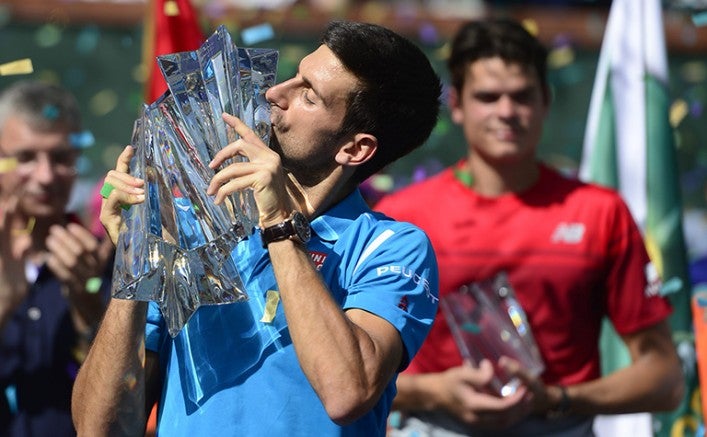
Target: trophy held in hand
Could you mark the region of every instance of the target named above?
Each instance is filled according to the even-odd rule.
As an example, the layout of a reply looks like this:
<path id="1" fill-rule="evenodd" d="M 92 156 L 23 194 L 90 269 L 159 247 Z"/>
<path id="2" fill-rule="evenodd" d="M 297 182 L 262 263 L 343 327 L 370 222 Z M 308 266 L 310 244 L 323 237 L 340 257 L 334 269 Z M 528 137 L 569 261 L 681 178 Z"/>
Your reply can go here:
<path id="1" fill-rule="evenodd" d="M 544 364 L 526 318 L 525 312 L 516 299 L 514 291 L 508 282 L 505 272 L 487 280 L 473 283 L 441 298 L 440 305 L 462 357 L 477 366 L 483 359 L 488 359 L 493 364 L 495 376 L 491 384 L 491 391 L 500 396 L 513 395 L 521 381 L 506 373 L 498 364 L 499 357 L 504 356 L 516 360 L 530 375 L 539 376 L 544 369 Z"/>

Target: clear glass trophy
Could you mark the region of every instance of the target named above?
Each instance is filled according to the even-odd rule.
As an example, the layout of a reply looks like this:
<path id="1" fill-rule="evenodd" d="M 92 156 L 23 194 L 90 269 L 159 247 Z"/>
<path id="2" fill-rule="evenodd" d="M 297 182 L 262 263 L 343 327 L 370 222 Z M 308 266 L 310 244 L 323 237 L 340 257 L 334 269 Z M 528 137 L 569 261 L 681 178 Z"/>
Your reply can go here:
<path id="1" fill-rule="evenodd" d="M 175 337 L 199 306 L 237 302 L 248 299 L 232 253 L 237 243 L 252 234 L 258 218 L 257 209 L 251 190 L 236 192 L 225 202 L 217 206 L 206 190 L 215 172 L 207 166 L 215 154 L 238 137 L 222 118 L 223 111 L 235 115 L 260 135 L 267 145 L 270 133 L 270 109 L 264 97 L 265 91 L 275 84 L 278 54 L 274 49 L 237 48 L 225 28 L 221 25 L 197 50 L 160 56 L 156 59 L 170 89 L 150 105 L 145 105 L 134 126 L 132 145 L 137 150 L 130 166 L 130 173 L 146 181 L 146 201 L 123 212 L 124 226 L 118 239 L 112 288 L 114 297 L 157 302 L 162 310 L 170 335 Z"/>
<path id="2" fill-rule="evenodd" d="M 518 302 L 505 273 L 502 272 L 492 278 L 465 286 L 452 293 L 442 296 L 440 305 L 462 357 L 477 365 L 484 359 L 488 359 L 494 367 L 495 374 L 490 387 L 492 393 L 502 396 L 512 395 L 521 383 L 518 379 L 506 373 L 498 364 L 499 357 L 504 356 L 517 360 L 527 372 L 534 376 L 540 375 L 544 369 L 544 364 L 523 309 Z"/>

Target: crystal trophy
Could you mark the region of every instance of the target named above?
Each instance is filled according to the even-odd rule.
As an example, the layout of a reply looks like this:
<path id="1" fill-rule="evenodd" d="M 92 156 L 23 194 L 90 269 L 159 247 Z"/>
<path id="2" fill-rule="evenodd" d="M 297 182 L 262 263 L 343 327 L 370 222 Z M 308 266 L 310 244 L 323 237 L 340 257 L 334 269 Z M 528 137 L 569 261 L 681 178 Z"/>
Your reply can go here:
<path id="1" fill-rule="evenodd" d="M 278 55 L 275 49 L 237 48 L 225 28 L 221 25 L 197 50 L 160 56 L 156 59 L 170 89 L 154 102 L 143 107 L 140 117 L 135 121 L 132 139 L 135 154 L 130 165 L 130 174 L 145 180 L 146 201 L 123 211 L 124 224 L 117 243 L 112 289 L 113 297 L 156 302 L 162 310 L 170 336 L 175 337 L 199 306 L 239 302 L 248 298 L 233 257 L 233 250 L 238 242 L 252 234 L 259 216 L 251 190 L 237 191 L 219 206 L 205 192 L 215 171 L 207 166 L 216 153 L 237 138 L 237 133 L 221 119 L 224 112 L 237 116 L 268 144 L 270 132 L 270 109 L 264 97 L 265 91 L 275 83 Z"/>
<path id="2" fill-rule="evenodd" d="M 518 361 L 527 372 L 534 376 L 540 375 L 544 369 L 544 364 L 523 309 L 518 302 L 504 272 L 502 272 L 492 278 L 461 287 L 458 291 L 444 295 L 440 301 L 440 305 L 462 357 L 477 365 L 484 359 L 488 359 L 494 367 L 495 376 L 491 383 L 491 392 L 501 396 L 513 395 L 521 381 L 506 373 L 497 363 L 500 357 L 504 356 Z"/>

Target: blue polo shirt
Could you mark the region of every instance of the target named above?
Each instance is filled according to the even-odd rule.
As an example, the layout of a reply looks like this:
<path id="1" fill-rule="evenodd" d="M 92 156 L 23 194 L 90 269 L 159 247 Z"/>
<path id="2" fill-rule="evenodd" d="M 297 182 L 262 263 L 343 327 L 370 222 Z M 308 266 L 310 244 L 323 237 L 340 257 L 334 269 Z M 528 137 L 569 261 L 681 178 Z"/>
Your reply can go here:
<path id="1" fill-rule="evenodd" d="M 217 435 L 228 436 L 319 435 L 383 436 L 391 403 L 395 393 L 395 380 L 390 381 L 381 398 L 371 411 L 351 425 L 342 427 L 331 421 L 300 367 L 291 341 L 268 255 L 257 234 L 239 244 L 233 254 L 249 297 L 248 302 L 200 307 L 174 339 L 167 334 L 163 319 L 156 304 L 150 303 L 146 333 L 146 347 L 159 353 L 164 379 L 158 426 L 161 435 Z M 429 240 L 419 228 L 407 223 L 398 222 L 370 210 L 359 192 L 355 191 L 336 206 L 312 221 L 313 238 L 306 247 L 335 300 L 345 309 L 363 309 L 388 321 L 399 331 L 405 350 L 404 368 L 420 347 L 430 328 L 437 308 L 438 277 L 436 260 Z"/>

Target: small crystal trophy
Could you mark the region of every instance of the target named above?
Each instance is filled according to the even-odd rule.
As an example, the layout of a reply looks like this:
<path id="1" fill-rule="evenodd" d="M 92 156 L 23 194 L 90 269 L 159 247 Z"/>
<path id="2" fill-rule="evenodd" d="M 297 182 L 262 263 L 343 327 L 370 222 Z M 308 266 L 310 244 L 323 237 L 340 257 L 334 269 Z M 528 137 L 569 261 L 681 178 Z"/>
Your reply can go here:
<path id="1" fill-rule="evenodd" d="M 491 392 L 501 396 L 513 395 L 521 382 L 505 372 L 497 363 L 501 355 L 518 361 L 528 373 L 534 376 L 540 375 L 544 369 L 544 364 L 523 309 L 518 302 L 504 272 L 492 278 L 461 287 L 458 291 L 442 296 L 440 305 L 462 357 L 477 365 L 484 359 L 488 359 L 494 367 L 495 377 L 491 384 Z"/>
<path id="2" fill-rule="evenodd" d="M 170 89 L 150 105 L 145 105 L 134 126 L 132 144 L 136 151 L 130 166 L 130 174 L 145 180 L 146 201 L 123 212 L 124 226 L 118 239 L 112 289 L 115 298 L 157 302 L 162 310 L 170 335 L 175 337 L 199 306 L 244 301 L 247 296 L 232 253 L 237 243 L 252 234 L 259 215 L 251 190 L 239 191 L 217 206 L 206 190 L 215 172 L 208 165 L 215 153 L 236 139 L 237 135 L 221 118 L 223 112 L 237 116 L 268 144 L 270 132 L 270 110 L 264 92 L 275 83 L 278 55 L 275 49 L 236 48 L 224 26 L 220 26 L 197 50 L 160 56 L 156 59 Z"/>

